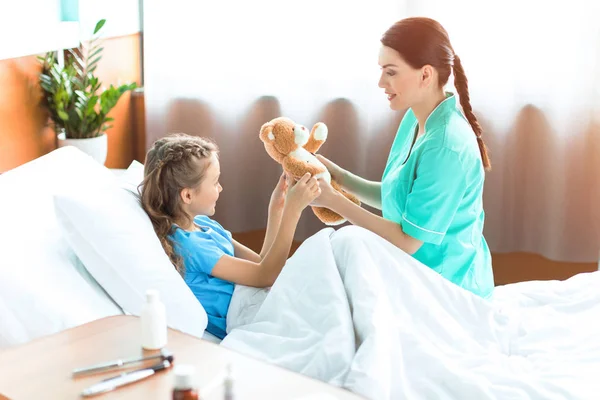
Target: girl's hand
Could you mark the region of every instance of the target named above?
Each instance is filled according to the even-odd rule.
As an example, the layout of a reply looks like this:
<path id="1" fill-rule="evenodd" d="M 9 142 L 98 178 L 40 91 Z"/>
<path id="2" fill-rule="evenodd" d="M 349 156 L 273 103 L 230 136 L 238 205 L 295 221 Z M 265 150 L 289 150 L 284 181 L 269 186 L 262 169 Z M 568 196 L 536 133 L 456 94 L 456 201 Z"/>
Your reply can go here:
<path id="1" fill-rule="evenodd" d="M 279 179 L 277 184 L 271 195 L 269 206 L 269 212 L 277 210 L 283 209 L 285 202 L 286 195 L 289 183 L 289 178 L 285 172 L 283 172 Z"/>
<path id="2" fill-rule="evenodd" d="M 328 159 L 318 154 L 316 156 L 318 160 L 322 162 L 328 170 L 334 180 L 344 187 L 344 180 L 348 173 L 348 172 L 334 163 Z"/>
<path id="3" fill-rule="evenodd" d="M 289 188 L 286 199 L 286 207 L 290 207 L 296 212 L 300 213 L 315 199 L 321 194 L 318 181 L 307 172 L 299 181 Z"/>

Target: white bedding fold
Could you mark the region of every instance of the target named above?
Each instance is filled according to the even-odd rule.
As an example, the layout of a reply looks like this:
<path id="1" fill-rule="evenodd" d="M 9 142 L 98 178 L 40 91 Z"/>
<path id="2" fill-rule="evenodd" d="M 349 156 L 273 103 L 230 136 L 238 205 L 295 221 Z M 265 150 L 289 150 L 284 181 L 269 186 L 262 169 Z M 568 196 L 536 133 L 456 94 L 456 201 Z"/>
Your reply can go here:
<path id="1" fill-rule="evenodd" d="M 259 297 L 255 292 L 235 289 L 227 325 L 232 328 L 222 345 L 348 389 L 372 399 L 594 399 L 600 391 L 600 327 L 600 279 L 597 273 L 578 276 L 563 282 L 535 282 L 498 287 L 492 300 L 484 300 L 454 285 L 378 236 L 357 227 L 346 227 L 336 231 L 328 227 L 307 240 L 289 261 L 274 286 Z M 255 310 L 244 321 L 244 309 Z M 254 302 L 248 293 L 254 293 Z"/>
<path id="2" fill-rule="evenodd" d="M 259 309 L 255 302 L 261 300 L 263 291 L 247 288 L 241 291 L 236 287 L 228 315 L 228 327 L 242 326 L 234 329 L 223 341 L 223 345 L 301 373 L 338 385 L 342 385 L 353 357 L 355 348 L 352 322 L 345 291 L 337 270 L 331 249 L 329 237 L 334 229 L 326 229 L 309 238 L 295 256 L 291 258 Z M 248 323 L 240 323 L 247 317 L 245 309 L 255 316 Z"/>

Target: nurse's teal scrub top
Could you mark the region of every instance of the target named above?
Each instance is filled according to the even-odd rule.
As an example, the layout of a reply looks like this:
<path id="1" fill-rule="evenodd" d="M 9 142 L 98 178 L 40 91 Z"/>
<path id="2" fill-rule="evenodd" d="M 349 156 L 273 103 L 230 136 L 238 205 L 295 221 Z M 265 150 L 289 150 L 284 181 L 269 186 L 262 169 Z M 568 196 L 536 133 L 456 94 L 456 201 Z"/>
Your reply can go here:
<path id="1" fill-rule="evenodd" d="M 392 147 L 382 179 L 382 212 L 384 218 L 399 223 L 406 234 L 424 243 L 413 257 L 457 285 L 484 298 L 491 296 L 494 285 L 490 251 L 483 235 L 484 215 L 482 200 L 485 173 L 476 137 L 470 125 L 457 106 L 455 94 L 447 93 L 444 101 L 438 105 L 426 120 L 425 133 L 414 141 L 415 134 L 418 130 L 418 122 L 412 110 L 408 110 L 402 120 Z"/>

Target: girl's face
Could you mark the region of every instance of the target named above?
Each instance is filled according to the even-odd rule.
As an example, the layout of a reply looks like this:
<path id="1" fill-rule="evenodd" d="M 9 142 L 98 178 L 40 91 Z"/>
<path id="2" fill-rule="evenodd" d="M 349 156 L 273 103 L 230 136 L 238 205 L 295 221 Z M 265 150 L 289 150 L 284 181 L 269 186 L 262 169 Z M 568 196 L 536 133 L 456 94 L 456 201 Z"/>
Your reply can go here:
<path id="1" fill-rule="evenodd" d="M 403 110 L 412 107 L 422 101 L 424 95 L 427 81 L 423 79 L 424 75 L 424 69 L 415 69 L 405 62 L 397 51 L 387 46 L 382 46 L 379 55 L 379 64 L 381 68 L 381 76 L 379 82 L 379 87 L 383 88 L 387 95 L 391 110 Z"/>
<path id="2" fill-rule="evenodd" d="M 199 215 L 214 216 L 216 205 L 220 193 L 223 189 L 219 182 L 220 172 L 220 165 L 216 153 L 213 153 L 209 159 L 201 160 L 200 163 L 205 163 L 205 169 L 203 178 L 200 184 L 194 188 L 187 188 L 182 190 L 181 194 L 185 210 L 192 217 Z"/>

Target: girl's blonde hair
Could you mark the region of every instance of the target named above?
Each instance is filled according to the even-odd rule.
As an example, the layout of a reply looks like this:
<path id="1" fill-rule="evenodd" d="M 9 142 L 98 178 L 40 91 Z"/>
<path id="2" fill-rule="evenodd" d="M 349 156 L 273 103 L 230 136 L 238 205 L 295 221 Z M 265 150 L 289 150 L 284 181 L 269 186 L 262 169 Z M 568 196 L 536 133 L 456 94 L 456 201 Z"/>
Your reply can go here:
<path id="1" fill-rule="evenodd" d="M 182 134 L 174 134 L 162 138 L 155 141 L 151 149 L 147 152 L 144 170 L 144 179 L 140 186 L 141 205 L 150 218 L 154 228 L 163 248 L 178 272 L 183 276 L 185 272 L 183 261 L 174 249 L 173 243 L 169 236 L 173 231 L 175 222 L 186 221 L 191 224 L 194 216 L 187 215 L 183 209 L 180 193 L 185 188 L 196 188 L 202 181 L 207 165 L 206 161 L 210 158 L 213 153 L 218 154 L 218 146 L 210 139 Z"/>

